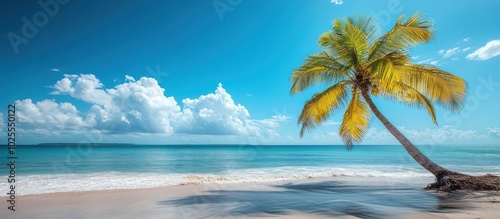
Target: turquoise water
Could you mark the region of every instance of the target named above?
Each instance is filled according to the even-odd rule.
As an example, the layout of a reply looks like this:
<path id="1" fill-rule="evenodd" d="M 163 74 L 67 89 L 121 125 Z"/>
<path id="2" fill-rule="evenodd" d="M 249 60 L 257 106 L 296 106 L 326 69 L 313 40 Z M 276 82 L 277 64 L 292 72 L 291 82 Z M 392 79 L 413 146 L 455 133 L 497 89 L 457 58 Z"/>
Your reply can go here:
<path id="1" fill-rule="evenodd" d="M 402 179 L 422 183 L 423 179 L 427 181 L 433 177 L 419 166 L 400 145 L 386 146 L 372 146 L 368 145 L 356 146 L 349 152 L 344 146 L 265 146 L 221 145 L 146 145 L 124 146 L 66 146 L 17 146 L 17 181 L 20 194 L 35 194 L 56 192 L 130 188 L 140 188 L 192 184 L 263 182 L 338 176 L 371 177 Z M 458 146 L 447 145 L 443 146 L 423 146 L 419 147 L 429 158 L 441 165 L 452 170 L 475 174 L 491 173 L 500 175 L 500 146 L 485 145 L 481 146 L 470 145 Z M 7 186 L 6 180 L 2 180 L 0 186 Z"/>

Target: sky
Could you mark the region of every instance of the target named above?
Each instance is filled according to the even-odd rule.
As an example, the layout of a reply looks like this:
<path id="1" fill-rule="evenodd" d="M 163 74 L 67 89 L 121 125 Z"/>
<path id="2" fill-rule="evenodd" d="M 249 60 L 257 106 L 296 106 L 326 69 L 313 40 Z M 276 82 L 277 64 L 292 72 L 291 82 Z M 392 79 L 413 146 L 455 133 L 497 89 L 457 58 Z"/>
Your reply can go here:
<path id="1" fill-rule="evenodd" d="M 305 57 L 322 49 L 316 43 L 319 36 L 332 28 L 332 21 L 358 15 L 374 16 L 383 32 L 389 30 L 399 15 L 420 11 L 433 21 L 436 37 L 432 42 L 410 49 L 410 55 L 415 63 L 431 64 L 466 79 L 468 91 L 464 108 L 460 113 L 451 113 L 438 106 L 436 110 L 438 125 L 434 125 L 425 110 L 378 98 L 374 99 L 381 112 L 414 143 L 428 145 L 451 144 L 500 144 L 500 77 L 498 73 L 500 62 L 500 30 L 498 26 L 500 2 L 485 0 L 474 1 L 386 0 L 375 1 L 361 0 L 278 0 L 268 1 L 260 0 L 140 1 L 136 0 L 126 1 L 39 0 L 35 1 L 7 1 L 1 9 L 0 69 L 2 78 L 0 89 L 0 105 L 5 110 L 0 110 L 1 139 L 7 142 L 7 104 L 16 104 L 16 143 L 21 144 L 33 144 L 50 142 L 120 142 L 146 144 L 343 144 L 337 133 L 344 111 L 335 111 L 324 124 L 300 137 L 297 119 L 306 100 L 326 87 L 317 86 L 294 96 L 289 93 L 291 72 L 302 64 Z M 372 117 L 369 130 L 362 144 L 398 144 L 379 121 Z"/>

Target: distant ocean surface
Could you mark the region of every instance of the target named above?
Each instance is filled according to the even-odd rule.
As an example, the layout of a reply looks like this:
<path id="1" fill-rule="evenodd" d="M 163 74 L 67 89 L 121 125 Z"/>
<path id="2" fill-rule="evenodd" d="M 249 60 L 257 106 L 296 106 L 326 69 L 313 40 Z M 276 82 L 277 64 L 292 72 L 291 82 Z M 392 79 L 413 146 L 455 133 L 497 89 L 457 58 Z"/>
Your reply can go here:
<path id="1" fill-rule="evenodd" d="M 404 182 L 423 187 L 435 179 L 414 161 L 400 145 L 374 146 L 366 145 L 354 146 L 350 152 L 343 146 L 271 146 L 231 145 L 178 145 L 84 146 L 29 145 L 16 147 L 16 193 L 20 195 L 62 192 L 143 188 L 195 184 L 213 184 L 267 182 L 343 176 L 359 179 L 368 177 L 389 182 Z M 488 173 L 500 175 L 500 145 L 465 145 L 461 146 L 445 145 L 419 147 L 430 159 L 451 170 L 480 175 Z M 4 178 L 0 183 L 0 188 L 8 188 L 7 177 L 8 173 L 7 166 L 0 169 Z M 3 159 L 7 163 L 6 154 Z"/>

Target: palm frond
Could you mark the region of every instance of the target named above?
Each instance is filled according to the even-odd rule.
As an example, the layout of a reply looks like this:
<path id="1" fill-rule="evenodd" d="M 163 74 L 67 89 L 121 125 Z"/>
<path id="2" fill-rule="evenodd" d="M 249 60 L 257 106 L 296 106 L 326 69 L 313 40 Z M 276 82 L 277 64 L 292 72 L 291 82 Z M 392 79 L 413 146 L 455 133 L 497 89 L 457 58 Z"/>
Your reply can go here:
<path id="1" fill-rule="evenodd" d="M 437 125 L 437 123 L 434 106 L 430 100 L 416 89 L 405 84 L 398 82 L 393 83 L 381 83 L 377 84 L 378 93 L 383 97 L 388 99 L 395 100 L 402 102 L 404 102 L 409 105 L 418 107 L 422 108 L 426 108 L 433 122 Z"/>
<path id="2" fill-rule="evenodd" d="M 434 38 L 434 31 L 430 20 L 423 18 L 420 12 L 416 12 L 407 19 L 405 20 L 403 15 L 399 16 L 395 25 L 390 31 L 376 40 L 375 41 L 370 48 L 370 54 L 368 58 L 368 62 L 372 62 L 377 60 L 392 52 L 399 51 L 404 51 L 413 46 L 428 42 Z"/>
<path id="3" fill-rule="evenodd" d="M 300 92 L 311 86 L 322 84 L 328 84 L 335 83 L 339 81 L 348 77 L 349 72 L 349 68 L 345 66 L 340 63 L 325 51 L 321 51 L 308 57 L 304 64 L 300 67 L 293 71 L 291 79 L 291 88 L 290 93 L 295 94 Z"/>
<path id="4" fill-rule="evenodd" d="M 331 111 L 336 109 L 345 104 L 348 94 L 347 90 L 349 83 L 348 81 L 341 81 L 322 92 L 314 95 L 311 99 L 306 102 L 300 115 L 299 114 L 298 123 L 302 123 L 302 127 L 300 131 L 300 136 L 302 137 L 305 131 L 313 128 L 317 125 L 324 121 L 328 116 Z"/>
<path id="5" fill-rule="evenodd" d="M 373 25 L 370 24 L 370 19 L 365 19 L 359 18 L 357 19 L 349 18 L 344 20 L 335 19 L 332 30 L 319 37 L 318 44 L 321 46 L 332 52 L 337 58 L 341 62 L 345 64 L 349 63 L 356 64 L 363 63 L 367 56 L 368 39 L 371 29 Z"/>
<path id="6" fill-rule="evenodd" d="M 370 118 L 371 113 L 367 104 L 360 98 L 360 94 L 357 89 L 353 94 L 353 95 L 344 114 L 343 120 L 339 128 L 339 134 L 349 150 L 354 143 L 359 143 L 362 139 L 366 133 Z"/>
<path id="7" fill-rule="evenodd" d="M 399 52 L 392 52 L 387 54 L 383 57 L 370 64 L 367 68 L 369 69 L 370 77 L 372 82 L 382 81 L 389 82 L 397 81 L 401 81 L 401 74 L 393 70 L 399 66 L 406 65 L 410 63 L 410 59 L 405 53 Z"/>
<path id="8" fill-rule="evenodd" d="M 368 41 L 368 42 L 372 42 L 376 38 L 375 37 L 379 32 L 380 31 L 378 27 L 379 27 L 376 23 L 372 17 L 360 16 L 356 16 L 358 17 L 351 17 L 347 18 L 348 21 L 358 28 L 364 32 Z"/>
<path id="9" fill-rule="evenodd" d="M 349 48 L 348 49 L 352 50 L 352 52 L 348 53 L 353 55 L 353 59 L 355 64 L 359 64 L 363 63 L 366 58 L 367 54 L 368 43 L 367 39 L 367 35 L 364 31 L 364 30 L 357 26 L 353 24 L 351 19 L 347 19 L 347 24 L 345 28 L 345 43 L 347 44 L 343 45 Z"/>
<path id="10" fill-rule="evenodd" d="M 467 87 L 465 81 L 461 78 L 433 66 L 423 65 L 407 65 L 403 66 L 397 66 L 394 71 L 401 75 L 403 83 L 414 88 L 431 100 L 443 106 L 450 111 L 455 112 L 461 110 L 464 103 L 464 99 Z"/>

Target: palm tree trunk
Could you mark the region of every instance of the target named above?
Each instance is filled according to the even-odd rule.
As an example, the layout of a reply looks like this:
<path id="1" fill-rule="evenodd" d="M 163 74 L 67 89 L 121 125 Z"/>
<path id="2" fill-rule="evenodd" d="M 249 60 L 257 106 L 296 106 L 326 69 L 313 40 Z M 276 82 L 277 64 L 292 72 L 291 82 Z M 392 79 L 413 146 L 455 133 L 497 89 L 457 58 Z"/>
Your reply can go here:
<path id="1" fill-rule="evenodd" d="M 438 165 L 432 161 L 428 158 L 420 151 L 393 125 L 389 122 L 387 118 L 380 112 L 373 102 L 369 94 L 368 93 L 368 89 L 363 89 L 361 93 L 363 97 L 368 104 L 371 110 L 375 115 L 384 125 L 393 136 L 398 140 L 411 156 L 415 160 L 423 167 L 434 175 L 438 178 L 444 174 L 448 173 L 450 171 Z"/>

